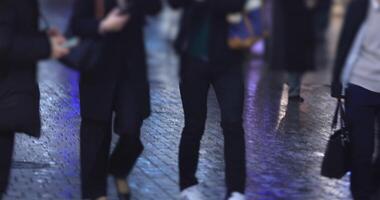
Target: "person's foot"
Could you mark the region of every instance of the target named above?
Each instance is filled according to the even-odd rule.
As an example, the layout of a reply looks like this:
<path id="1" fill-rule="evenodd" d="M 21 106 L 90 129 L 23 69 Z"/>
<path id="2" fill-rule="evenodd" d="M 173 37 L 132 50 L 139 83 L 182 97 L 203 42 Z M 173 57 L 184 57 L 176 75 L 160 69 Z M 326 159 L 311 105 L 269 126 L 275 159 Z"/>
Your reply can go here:
<path id="1" fill-rule="evenodd" d="M 298 95 L 299 96 L 289 96 L 288 100 L 292 102 L 295 102 L 300 103 L 304 102 L 304 98 L 302 98 L 302 97 Z"/>
<path id="2" fill-rule="evenodd" d="M 189 187 L 182 191 L 180 195 L 180 200 L 204 200 L 203 196 L 199 190 L 198 187 L 198 185 L 194 185 L 194 186 Z"/>
<path id="3" fill-rule="evenodd" d="M 227 199 L 230 200 L 245 200 L 246 199 L 244 194 L 237 192 L 233 192 L 229 198 Z"/>
<path id="4" fill-rule="evenodd" d="M 119 199 L 120 200 L 130 200 L 131 198 L 131 191 L 127 181 L 124 179 L 119 178 L 115 178 L 115 184 L 116 186 Z"/>

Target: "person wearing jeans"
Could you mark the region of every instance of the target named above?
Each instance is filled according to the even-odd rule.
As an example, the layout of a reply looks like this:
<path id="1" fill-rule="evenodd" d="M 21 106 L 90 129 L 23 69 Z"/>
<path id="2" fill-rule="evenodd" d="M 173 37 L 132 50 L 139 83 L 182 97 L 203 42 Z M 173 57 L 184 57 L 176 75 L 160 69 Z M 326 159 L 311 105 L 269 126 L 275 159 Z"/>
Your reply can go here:
<path id="1" fill-rule="evenodd" d="M 314 69 L 314 62 L 315 44 L 313 16 L 314 5 L 310 4 L 308 0 L 276 0 L 271 2 L 272 4 L 272 15 L 271 34 L 268 47 L 269 59 L 269 64 L 272 69 L 279 69 L 284 70 L 287 74 L 287 83 L 289 87 L 288 97 L 290 101 L 297 102 L 303 102 L 304 100 L 301 95 L 301 87 L 302 79 L 305 73 L 306 72 Z"/>
<path id="2" fill-rule="evenodd" d="M 289 99 L 297 100 L 297 99 L 302 102 L 303 100 L 300 94 L 301 94 L 301 89 L 303 74 L 302 72 L 288 72 L 288 78 L 287 82 L 289 89 L 288 93 L 289 97 Z"/>
<path id="3" fill-rule="evenodd" d="M 228 25 L 226 17 L 229 13 L 242 11 L 246 1 L 242 0 L 170 0 L 169 3 L 175 8 L 183 8 L 184 12 L 181 21 L 181 29 L 175 47 L 181 58 L 180 83 L 180 89 L 185 118 L 185 126 L 183 130 L 179 149 L 179 167 L 181 198 L 192 200 L 204 199 L 198 189 L 198 181 L 196 174 L 199 159 L 200 143 L 205 130 L 205 126 L 207 115 L 207 101 L 210 88 L 213 87 L 221 110 L 221 124 L 225 142 L 224 147 L 226 182 L 227 190 L 226 199 L 237 200 L 245 199 L 244 194 L 245 190 L 246 178 L 245 137 L 242 118 L 244 103 L 244 95 L 243 56 L 242 52 L 229 48 L 227 44 L 228 34 Z"/>
<path id="4" fill-rule="evenodd" d="M 379 158 L 374 159 L 375 153 L 375 139 L 379 137 L 375 135 L 376 122 L 379 123 L 380 113 L 380 35 L 378 34 L 380 30 L 380 0 L 364 0 L 351 2 L 346 15 L 345 24 L 342 32 L 335 65 L 334 76 L 332 87 L 332 96 L 338 98 L 344 98 L 346 110 L 346 123 L 350 132 L 352 165 L 351 174 L 351 190 L 355 200 L 375 200 L 379 198 L 375 194 L 379 192 L 380 186 L 379 177 Z"/>
<path id="5" fill-rule="evenodd" d="M 380 116 L 378 112 L 380 109 L 380 92 L 373 92 L 358 85 L 350 84 L 346 91 L 346 100 L 345 104 L 346 108 L 346 115 L 348 127 L 351 132 L 352 152 L 352 161 L 351 187 L 353 194 L 355 200 L 358 199 L 369 200 L 371 195 L 374 195 L 380 186 L 377 179 L 380 176 L 376 175 L 376 167 L 373 158 L 375 146 L 375 124 Z"/>
<path id="6" fill-rule="evenodd" d="M 327 29 L 328 29 L 330 18 L 330 14 L 333 2 L 332 0 L 318 0 L 316 3 L 315 7 L 314 20 L 315 28 L 315 32 L 316 40 L 320 42 L 323 42 L 325 38 Z"/>

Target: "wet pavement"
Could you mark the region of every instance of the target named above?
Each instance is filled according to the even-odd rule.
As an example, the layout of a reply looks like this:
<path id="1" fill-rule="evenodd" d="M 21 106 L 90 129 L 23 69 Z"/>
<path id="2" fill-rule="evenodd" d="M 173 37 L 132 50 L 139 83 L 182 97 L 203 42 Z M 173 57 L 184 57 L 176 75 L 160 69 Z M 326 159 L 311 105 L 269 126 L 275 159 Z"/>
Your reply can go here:
<path id="1" fill-rule="evenodd" d="M 320 176 L 320 166 L 325 146 L 331 130 L 330 125 L 335 103 L 329 96 L 329 68 L 330 58 L 325 58 L 326 62 L 321 62 L 319 71 L 306 76 L 302 90 L 306 101 L 302 104 L 288 103 L 287 98 L 287 87 L 284 83 L 286 79 L 284 73 L 269 70 L 261 59 L 255 59 L 248 63 L 246 68 L 247 82 L 245 114 L 244 113 L 247 143 L 248 177 L 247 194 L 248 200 L 346 200 L 350 198 L 348 177 L 340 181 L 327 179 Z M 80 199 L 79 162 L 79 123 L 78 74 L 53 61 L 48 61 L 40 63 L 41 110 L 43 121 L 43 136 L 39 141 L 23 135 L 18 136 L 10 188 L 5 200 L 30 200 L 49 199 L 53 200 Z M 153 114 L 144 124 L 142 137 L 146 148 L 130 178 L 131 187 L 136 200 L 164 200 L 177 199 L 179 191 L 177 186 L 178 182 L 177 158 L 180 135 L 183 124 L 183 116 L 176 76 L 177 60 L 170 45 L 173 30 L 167 30 L 177 22 L 167 12 L 156 19 L 151 19 L 147 28 L 147 40 L 152 88 L 151 92 Z M 210 92 L 208 122 L 202 146 L 198 175 L 201 181 L 201 188 L 208 200 L 221 200 L 224 196 L 224 184 L 223 139 L 219 125 L 219 111 L 214 94 Z M 63 27 L 68 13 L 67 0 L 41 0 L 43 11 L 52 25 Z M 110 179 L 109 186 L 110 200 L 116 199 L 116 191 Z M 331 55 L 333 47 L 327 46 L 319 52 Z M 331 41 L 335 38 L 336 28 L 331 31 Z"/>

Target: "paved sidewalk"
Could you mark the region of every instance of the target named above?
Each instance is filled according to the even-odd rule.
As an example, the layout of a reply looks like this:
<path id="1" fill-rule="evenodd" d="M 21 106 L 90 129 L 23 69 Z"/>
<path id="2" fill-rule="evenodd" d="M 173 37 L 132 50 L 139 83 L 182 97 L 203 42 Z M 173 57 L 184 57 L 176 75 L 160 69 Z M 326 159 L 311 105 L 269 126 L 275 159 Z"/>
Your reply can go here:
<path id="1" fill-rule="evenodd" d="M 259 59 L 247 64 L 247 82 L 245 116 L 244 114 L 247 137 L 248 181 L 247 192 L 248 200 L 345 200 L 350 199 L 348 178 L 341 181 L 329 180 L 320 176 L 320 165 L 326 143 L 330 133 L 330 124 L 335 102 L 328 96 L 328 69 L 307 76 L 302 92 L 307 102 L 300 105 L 287 102 L 287 87 L 283 84 L 286 77 L 280 72 L 269 71 Z M 57 200 L 80 200 L 79 159 L 79 123 L 78 75 L 53 61 L 41 63 L 39 76 L 42 95 L 41 106 L 43 121 L 43 138 L 36 140 L 22 135 L 18 136 L 10 188 L 5 200 L 38 200 L 42 199 Z M 163 34 L 155 34 L 162 27 L 155 19 L 146 31 L 150 58 L 149 62 L 152 76 L 152 100 L 153 114 L 144 124 L 142 137 L 146 148 L 130 178 L 131 187 L 136 200 L 166 200 L 177 199 L 178 195 L 177 157 L 180 134 L 183 124 L 183 116 L 179 93 L 175 78 L 162 78 L 155 75 L 176 69 L 177 60 Z M 223 139 L 219 125 L 219 110 L 213 93 L 211 91 L 209 102 L 209 119 L 202 145 L 199 173 L 202 189 L 208 200 L 222 200 L 224 195 Z M 61 27 L 65 25 L 62 15 L 67 16 L 67 10 L 64 6 L 65 0 L 41 0 L 44 5 L 44 12 L 54 24 Z M 114 186 L 110 180 L 109 191 L 111 200 L 117 199 Z"/>

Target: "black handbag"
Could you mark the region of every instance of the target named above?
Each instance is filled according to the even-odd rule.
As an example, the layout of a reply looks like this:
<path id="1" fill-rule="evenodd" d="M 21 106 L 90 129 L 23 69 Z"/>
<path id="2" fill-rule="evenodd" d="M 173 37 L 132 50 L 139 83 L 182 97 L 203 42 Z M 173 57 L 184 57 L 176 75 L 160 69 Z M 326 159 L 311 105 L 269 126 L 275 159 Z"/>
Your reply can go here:
<path id="1" fill-rule="evenodd" d="M 88 39 L 81 39 L 78 45 L 70 50 L 70 53 L 66 56 L 60 59 L 59 61 L 66 66 L 77 71 L 82 72 L 88 71 L 94 68 L 95 68 L 96 65 L 100 63 L 100 59 L 102 54 L 102 50 L 103 46 L 101 41 L 94 39 L 86 38 Z M 73 34 L 66 34 L 68 38 Z"/>
<path id="2" fill-rule="evenodd" d="M 340 179 L 346 175 L 351 169 L 351 148 L 350 135 L 349 131 L 346 126 L 345 119 L 345 112 L 343 104 L 340 98 L 337 104 L 338 104 L 335 113 L 332 125 L 332 129 L 336 129 L 339 120 L 340 118 L 340 129 L 334 132 L 334 134 L 330 136 L 326 150 L 325 155 L 323 159 L 321 170 L 321 175 L 329 178 Z"/>
<path id="3" fill-rule="evenodd" d="M 68 31 L 65 33 L 66 38 L 72 38 L 76 37 L 79 38 L 79 44 L 75 47 L 71 49 L 69 54 L 59 60 L 61 63 L 70 68 L 81 72 L 88 71 L 94 68 L 100 63 L 102 55 L 103 43 L 101 38 L 88 38 L 90 37 L 82 38 L 78 37 L 73 34 L 71 22 L 68 27 Z M 97 19 L 101 19 L 103 17 L 105 12 L 103 0 L 96 0 L 94 8 L 94 11 Z"/>
<path id="4" fill-rule="evenodd" d="M 36 137 L 40 137 L 41 127 L 39 108 L 39 96 L 39 92 L 38 87 L 35 88 L 36 92 L 32 92 L 18 91 L 5 87 L 0 90 L 0 132 L 16 132 L 25 133 L 32 136 Z"/>

